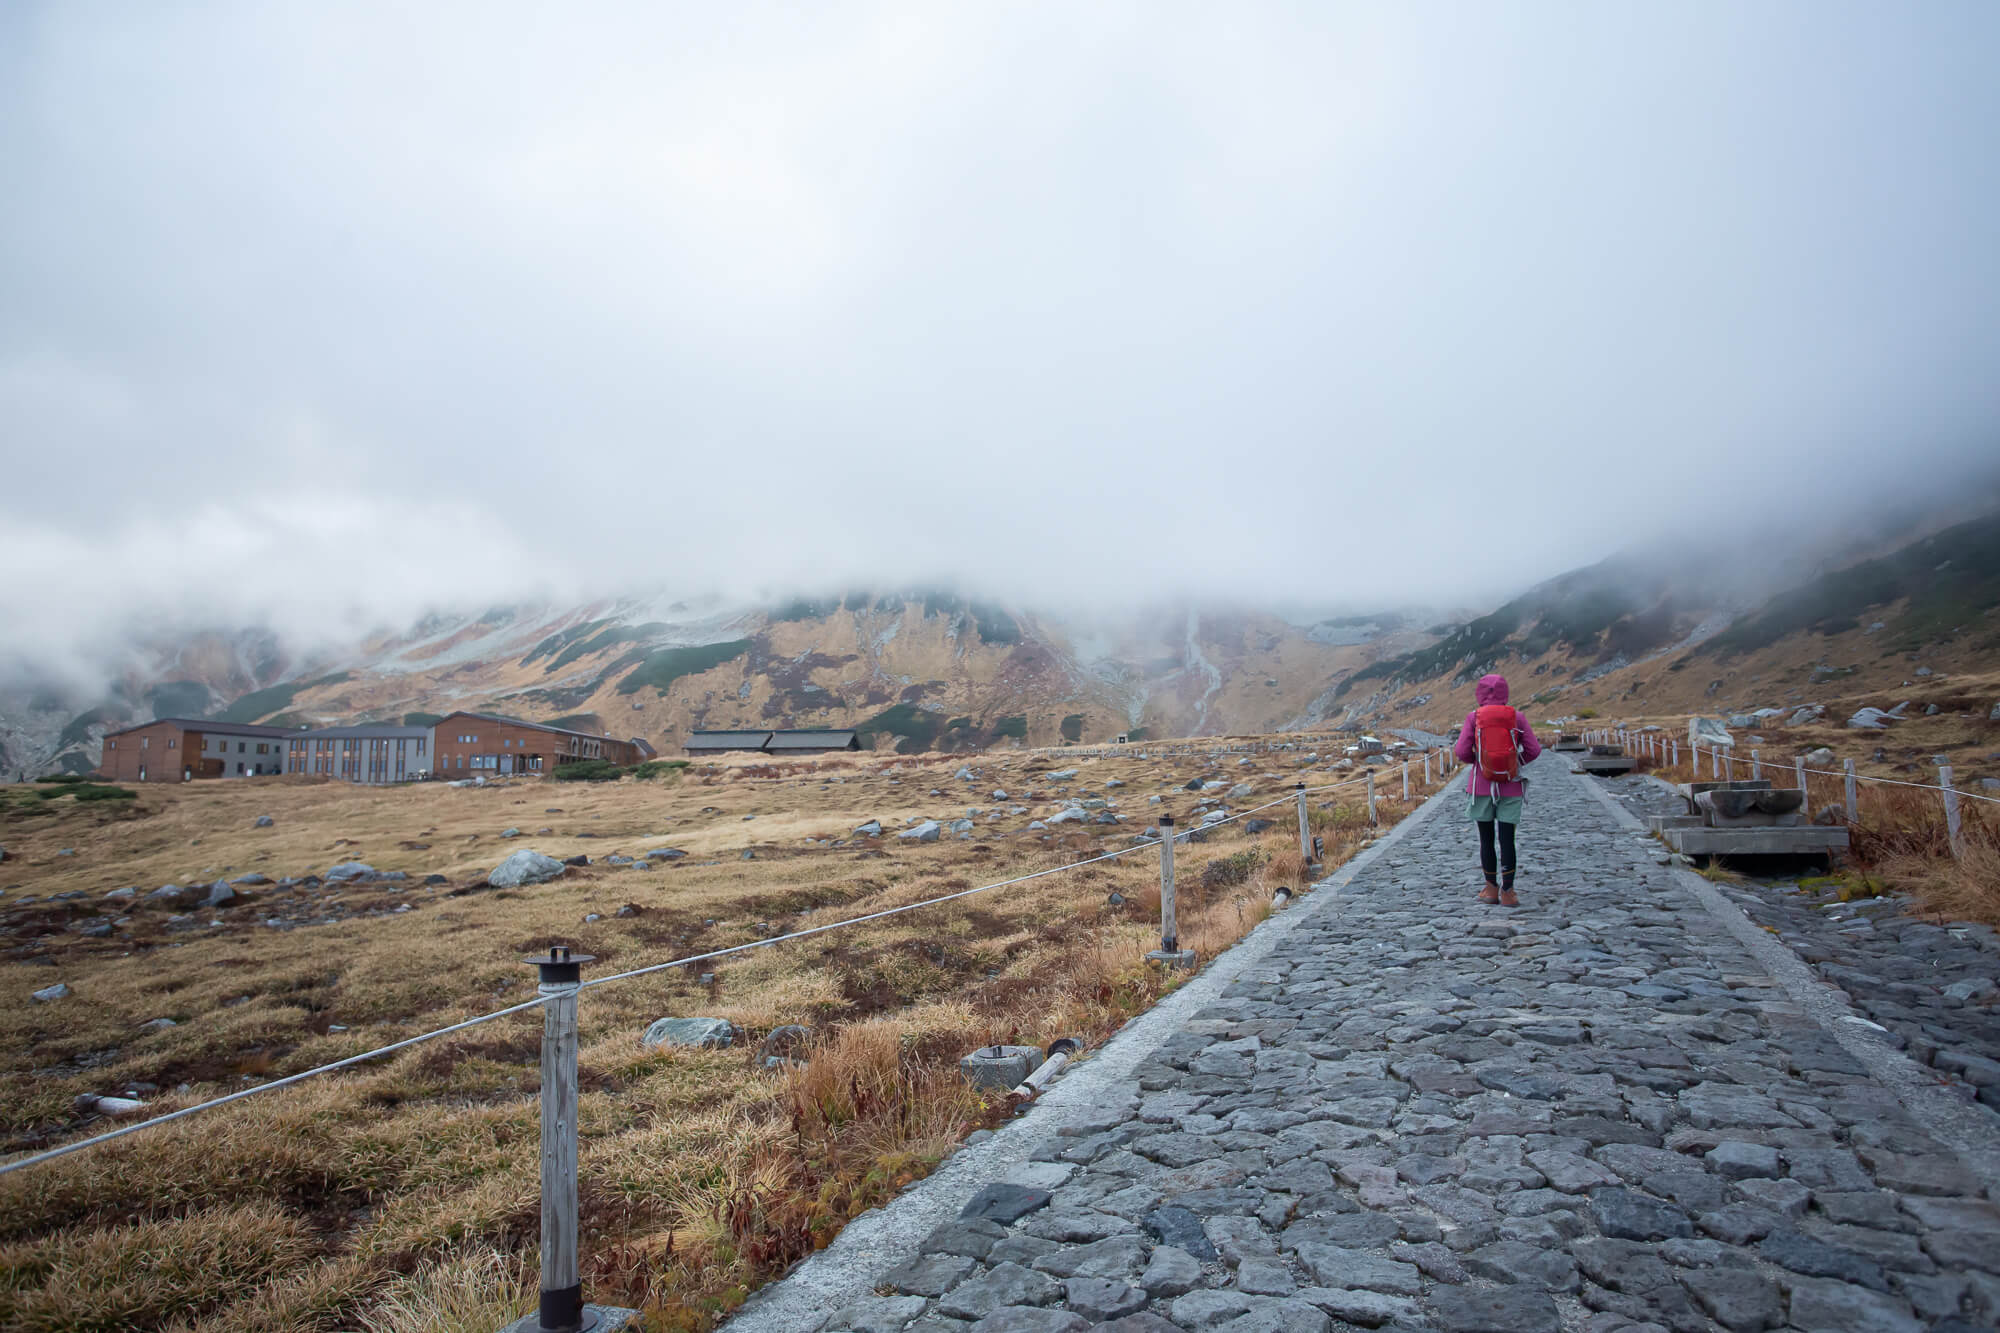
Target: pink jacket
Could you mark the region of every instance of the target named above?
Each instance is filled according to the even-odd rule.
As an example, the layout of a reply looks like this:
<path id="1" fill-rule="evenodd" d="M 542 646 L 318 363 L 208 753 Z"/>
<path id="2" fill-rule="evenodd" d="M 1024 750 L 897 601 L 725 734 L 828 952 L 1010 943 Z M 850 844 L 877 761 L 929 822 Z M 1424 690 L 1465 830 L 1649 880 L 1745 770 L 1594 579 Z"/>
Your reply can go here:
<path id="1" fill-rule="evenodd" d="M 1454 748 L 1457 759 L 1472 767 L 1469 777 L 1470 793 L 1475 796 L 1495 794 L 1494 787 L 1476 768 L 1476 738 L 1474 728 L 1474 713 L 1468 713 Z M 1479 680 L 1474 688 L 1477 705 L 1504 704 L 1509 701 L 1509 688 L 1504 676 L 1489 673 Z M 1516 740 L 1523 765 L 1530 763 L 1539 757 L 1542 747 L 1526 718 L 1517 712 Z M 1497 785 L 1499 797 L 1515 797 L 1524 795 L 1525 785 L 1521 782 L 1502 782 Z"/>

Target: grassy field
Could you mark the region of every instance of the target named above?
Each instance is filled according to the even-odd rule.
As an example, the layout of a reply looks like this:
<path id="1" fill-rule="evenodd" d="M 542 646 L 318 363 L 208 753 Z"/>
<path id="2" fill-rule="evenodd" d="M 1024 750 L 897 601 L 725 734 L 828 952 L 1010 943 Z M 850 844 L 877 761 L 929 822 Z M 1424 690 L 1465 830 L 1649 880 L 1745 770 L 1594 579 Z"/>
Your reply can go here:
<path id="1" fill-rule="evenodd" d="M 1194 776 L 1252 784 L 1233 811 L 1348 775 L 1280 751 L 1256 759 L 1082 760 L 1029 752 L 972 760 L 977 780 L 955 779 L 960 760 L 836 759 L 777 767 L 737 762 L 640 781 L 371 789 L 280 779 L 139 788 L 138 800 L 85 802 L 0 786 L 1 1116 L 9 1152 L 31 1151 L 108 1127 L 74 1106 L 79 1095 L 137 1093 L 154 1115 L 532 997 L 530 954 L 560 942 L 597 956 L 586 976 L 641 966 L 1074 862 L 1124 846 L 1163 811 L 1189 816 Z M 1157 941 L 1158 853 L 1152 850 L 827 935 L 587 991 L 581 1000 L 581 1184 L 587 1290 L 596 1298 L 643 1307 L 648 1329 L 702 1329 L 859 1213 L 926 1173 L 968 1133 L 1008 1114 L 962 1087 L 954 1062 L 980 1043 L 1076 1036 L 1091 1048 L 1178 981 L 1142 961 Z M 532 1305 L 537 1221 L 539 1015 L 533 1011 L 0 1179 L 0 1327 L 23 1330 L 488 1330 Z M 1179 856 L 1182 941 L 1212 955 L 1264 917 L 1274 887 L 1302 879 L 1289 803 L 1261 836 L 1236 823 Z M 244 886 L 221 908 L 149 904 L 152 889 L 247 876 L 302 877 L 352 859 L 410 876 L 387 887 Z M 726 1051 L 643 1051 L 639 1033 L 666 1015 L 730 1018 L 747 1038 Z M 1337 863 L 1373 837 L 1357 789 L 1316 797 L 1311 821 Z M 852 836 L 865 819 L 962 818 L 972 808 L 976 836 L 924 845 Z M 485 875 L 521 847 L 593 862 L 531 889 L 494 890 Z M 814 1029 L 809 1063 L 765 1073 L 755 1051 L 765 1032 L 790 1022 Z M 1125 824 L 1029 830 L 1067 797 L 1115 799 Z M 657 869 L 613 868 L 605 859 L 665 848 L 688 854 Z M 1384 828 L 1407 812 L 1391 780 L 1379 808 Z M 44 1004 L 29 994 L 60 981 L 71 994 Z"/>

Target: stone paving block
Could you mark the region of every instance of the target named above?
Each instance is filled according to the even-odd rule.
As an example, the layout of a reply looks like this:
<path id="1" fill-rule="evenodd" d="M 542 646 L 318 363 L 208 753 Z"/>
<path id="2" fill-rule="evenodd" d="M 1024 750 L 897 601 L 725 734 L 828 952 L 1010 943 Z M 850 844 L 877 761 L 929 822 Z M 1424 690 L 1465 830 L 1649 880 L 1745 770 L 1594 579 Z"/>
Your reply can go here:
<path id="1" fill-rule="evenodd" d="M 1818 1333 L 1921 1333 L 1923 1327 L 1906 1299 L 1864 1287 L 1829 1280 L 1801 1280 L 1789 1284 L 1789 1322 L 1795 1327 Z"/>
<path id="2" fill-rule="evenodd" d="M 1553 1298 L 1544 1292 L 1517 1287 L 1483 1290 L 1460 1286 L 1439 1287 L 1429 1298 L 1439 1328 L 1445 1333 L 1561 1333 L 1562 1319 Z"/>

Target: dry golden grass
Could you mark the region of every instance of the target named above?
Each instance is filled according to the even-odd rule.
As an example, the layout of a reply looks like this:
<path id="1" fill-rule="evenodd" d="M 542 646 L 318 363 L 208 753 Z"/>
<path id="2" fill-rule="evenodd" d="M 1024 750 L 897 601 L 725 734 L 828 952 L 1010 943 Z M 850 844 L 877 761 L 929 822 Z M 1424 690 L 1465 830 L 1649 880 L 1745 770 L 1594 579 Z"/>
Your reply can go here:
<path id="1" fill-rule="evenodd" d="M 1280 752 L 1255 764 L 1018 754 L 973 759 L 979 783 L 953 781 L 960 759 L 709 765 L 671 781 L 375 790 L 277 780 L 145 789 L 136 810 L 0 802 L 0 927 L 9 946 L 0 970 L 0 1127 L 20 1152 L 104 1128 L 72 1110 L 74 1097 L 142 1085 L 151 1113 L 183 1106 L 532 997 L 534 973 L 519 960 L 558 941 L 597 956 L 587 976 L 642 966 L 1076 862 L 1122 846 L 1156 815 L 1195 803 L 1179 785 L 1196 772 L 1254 783 L 1253 804 L 1287 795 L 1296 776 Z M 1182 979 L 1143 963 L 1158 931 L 1158 854 L 1150 850 L 877 922 L 587 991 L 580 1002 L 581 1182 L 587 1288 L 594 1297 L 643 1306 L 651 1329 L 705 1329 L 761 1282 L 930 1169 L 968 1132 L 1008 1113 L 964 1089 L 954 1063 L 967 1048 L 997 1040 L 1098 1042 Z M 0 1327 L 218 1330 L 451 1329 L 495 1326 L 531 1298 L 537 1222 L 539 1016 L 532 1011 L 0 1179 Z M 1181 938 L 1206 955 L 1224 948 L 1269 913 L 1272 890 L 1304 883 L 1287 805 L 1273 830 L 1253 838 L 1235 824 L 1180 853 Z M 410 873 L 411 883 L 327 892 L 259 888 L 218 912 L 125 904 L 114 935 L 90 940 L 70 929 L 113 887 L 313 872 L 347 858 Z M 931 846 L 846 839 L 855 824 L 1022 805 L 1031 812 Z M 747 1041 L 723 1051 L 642 1051 L 638 1033 L 666 1014 L 731 1018 Z M 1061 805 L 1037 774 L 1080 766 L 1072 794 L 1119 797 L 1124 827 L 1027 831 Z M 521 846 L 601 862 L 522 891 L 484 889 L 486 871 Z M 1357 790 L 1310 812 L 1331 867 L 1373 837 Z M 771 1074 L 755 1056 L 759 1037 L 784 1022 L 815 1029 L 810 1062 Z M 1199 888 L 1208 861 L 1248 851 L 1260 864 L 1253 878 L 1212 894 Z M 665 870 L 611 870 L 601 858 L 670 844 L 691 854 Z M 31 1004 L 27 993 L 61 979 L 74 993 L 56 1004 Z M 282 931 L 261 922 L 288 914 L 331 923 Z M 1386 797 L 1377 804 L 1385 829 L 1407 810 Z"/>

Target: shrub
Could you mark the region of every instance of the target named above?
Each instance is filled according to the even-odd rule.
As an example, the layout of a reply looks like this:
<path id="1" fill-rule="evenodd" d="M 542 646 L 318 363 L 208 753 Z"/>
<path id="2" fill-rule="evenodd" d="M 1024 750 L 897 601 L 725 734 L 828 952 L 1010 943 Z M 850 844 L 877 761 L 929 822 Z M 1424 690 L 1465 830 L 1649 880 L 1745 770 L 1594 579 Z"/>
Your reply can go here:
<path id="1" fill-rule="evenodd" d="M 1235 887 L 1246 882 L 1262 865 L 1264 855 L 1256 850 L 1247 850 L 1212 860 L 1204 866 L 1201 876 L 1201 884 L 1204 890 L 1213 892 Z"/>
<path id="2" fill-rule="evenodd" d="M 1080 714 L 1064 716 L 1060 725 L 1060 733 L 1063 739 L 1073 742 L 1080 741 L 1084 722 L 1084 716 Z"/>
<path id="3" fill-rule="evenodd" d="M 558 765 L 553 775 L 557 781 L 616 781 L 624 775 L 625 769 L 606 760 L 584 760 L 572 763 Z"/>
<path id="4" fill-rule="evenodd" d="M 677 773 L 690 767 L 690 760 L 652 760 L 640 764 L 632 770 L 632 776 L 641 780 L 652 780 L 665 775 Z"/>
<path id="5" fill-rule="evenodd" d="M 59 773 L 40 776 L 35 780 L 39 783 L 72 785 L 82 783 L 88 780 L 85 775 L 73 773 Z"/>
<path id="6" fill-rule="evenodd" d="M 85 784 L 72 788 L 75 800 L 80 803 L 87 802 L 136 800 L 137 792 L 120 787 Z"/>
<path id="7" fill-rule="evenodd" d="M 1015 715 L 1000 719 L 994 726 L 993 734 L 996 739 L 1002 738 L 1025 739 L 1027 732 L 1027 720 L 1025 715 Z"/>

